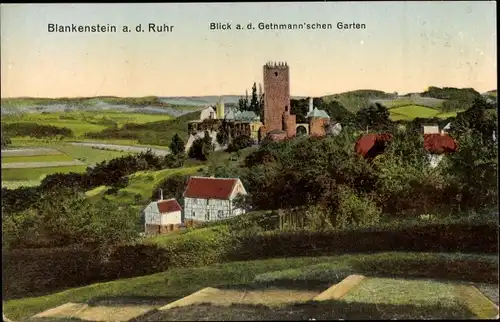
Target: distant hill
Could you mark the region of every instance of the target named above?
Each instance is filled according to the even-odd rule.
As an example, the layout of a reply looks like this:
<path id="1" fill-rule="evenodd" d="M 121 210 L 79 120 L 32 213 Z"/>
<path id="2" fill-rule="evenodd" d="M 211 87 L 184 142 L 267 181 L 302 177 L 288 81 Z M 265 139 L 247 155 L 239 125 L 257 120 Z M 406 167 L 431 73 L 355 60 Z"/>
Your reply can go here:
<path id="1" fill-rule="evenodd" d="M 360 90 L 350 91 L 338 94 L 328 95 L 322 97 L 325 102 L 337 101 L 345 107 L 352 112 L 356 112 L 363 107 L 368 106 L 375 100 L 379 100 L 382 99 L 387 100 L 396 99 L 398 96 L 394 93 L 387 93 L 383 91 L 367 89 Z"/>
<path id="2" fill-rule="evenodd" d="M 485 97 L 494 101 L 497 101 L 497 90 L 492 90 L 487 92 L 486 92 L 482 94 Z"/>
<path id="3" fill-rule="evenodd" d="M 222 98 L 225 104 L 228 104 L 237 106 L 239 99 L 243 96 L 233 95 L 222 95 L 220 96 L 197 96 L 175 97 L 160 97 L 161 101 L 168 104 L 179 105 L 191 105 L 195 106 L 214 105 Z M 302 98 L 302 96 L 292 96 L 293 100 L 294 99 Z"/>
<path id="4" fill-rule="evenodd" d="M 337 94 L 322 96 L 325 101 L 329 101 L 336 100 L 350 111 L 355 113 L 361 108 L 374 103 L 378 103 L 383 105 L 390 109 L 413 106 L 418 109 L 420 107 L 432 108 L 441 113 L 454 112 L 467 109 L 471 105 L 475 98 L 481 97 L 481 95 L 496 99 L 496 90 L 481 94 L 472 88 L 458 88 L 446 87 L 442 88 L 431 86 L 426 91 L 418 93 L 410 93 L 400 96 L 395 93 L 389 93 L 382 91 L 369 89 L 352 91 Z"/>

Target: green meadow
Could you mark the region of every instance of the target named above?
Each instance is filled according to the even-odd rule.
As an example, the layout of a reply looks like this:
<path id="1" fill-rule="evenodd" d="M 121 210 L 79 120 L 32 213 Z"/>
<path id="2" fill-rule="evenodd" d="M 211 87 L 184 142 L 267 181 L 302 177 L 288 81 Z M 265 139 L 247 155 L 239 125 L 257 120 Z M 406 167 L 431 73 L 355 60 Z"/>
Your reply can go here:
<path id="1" fill-rule="evenodd" d="M 33 181 L 37 180 L 40 181 L 47 175 L 57 173 L 84 172 L 88 166 L 84 166 L 55 167 L 33 168 L 26 168 L 6 169 L 2 169 L 2 185 L 4 181 Z"/>
<path id="2" fill-rule="evenodd" d="M 16 163 L 20 162 L 24 163 L 31 162 L 56 162 L 69 161 L 73 161 L 74 159 L 72 156 L 64 154 L 59 154 L 61 155 L 47 155 L 25 156 L 18 156 L 6 157 L 2 157 L 2 163 Z"/>

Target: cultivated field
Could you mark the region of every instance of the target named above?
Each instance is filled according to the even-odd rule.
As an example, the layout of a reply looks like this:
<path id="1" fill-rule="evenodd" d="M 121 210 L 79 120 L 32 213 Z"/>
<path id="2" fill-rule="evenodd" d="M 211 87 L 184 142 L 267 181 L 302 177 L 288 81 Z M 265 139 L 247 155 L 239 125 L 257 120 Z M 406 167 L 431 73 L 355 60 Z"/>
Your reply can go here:
<path id="1" fill-rule="evenodd" d="M 390 113 L 395 115 L 397 116 L 401 115 L 407 118 L 414 118 L 418 117 L 427 118 L 431 118 L 437 115 L 440 112 L 435 109 L 423 106 L 417 105 L 408 105 L 404 106 L 390 109 Z"/>
<path id="2" fill-rule="evenodd" d="M 82 172 L 86 171 L 87 165 L 80 165 L 78 166 L 66 166 L 52 167 L 30 168 L 2 169 L 2 184 L 3 186 L 5 181 L 33 181 L 37 180 L 40 181 L 47 175 L 57 173 Z"/>
<path id="3" fill-rule="evenodd" d="M 409 98 L 387 99 L 378 99 L 371 101 L 375 103 L 379 103 L 385 106 L 389 109 L 411 105 L 415 105 L 433 108 L 440 108 L 445 100 L 428 97 L 417 97 L 415 98 Z"/>
<path id="4" fill-rule="evenodd" d="M 2 150 L 2 187 L 6 187 L 12 189 L 24 186 L 37 186 L 45 176 L 56 173 L 84 172 L 89 165 L 112 159 L 132 153 L 131 151 L 126 152 L 103 150 L 96 149 L 88 146 L 71 145 L 65 142 L 59 142 L 46 142 L 43 148 L 31 147 Z M 36 141 L 25 140 L 24 143 L 29 144 L 41 144 Z M 13 140 L 15 144 L 17 140 Z"/>
<path id="5" fill-rule="evenodd" d="M 128 123 L 140 124 L 158 121 L 163 121 L 171 119 L 169 115 L 130 113 L 118 111 L 99 111 L 87 112 L 57 112 L 44 114 L 40 113 L 31 113 L 8 115 L 2 115 L 2 123 L 36 123 L 42 125 L 50 125 L 60 127 L 70 128 L 77 137 L 83 136 L 86 132 L 98 132 L 111 126 L 116 126 L 120 127 Z"/>

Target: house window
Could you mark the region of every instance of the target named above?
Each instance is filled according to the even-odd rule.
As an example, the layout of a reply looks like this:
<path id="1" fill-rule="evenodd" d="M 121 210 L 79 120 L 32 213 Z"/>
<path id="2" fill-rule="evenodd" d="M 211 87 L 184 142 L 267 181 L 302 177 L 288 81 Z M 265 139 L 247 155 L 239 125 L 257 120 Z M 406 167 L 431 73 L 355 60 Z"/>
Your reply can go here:
<path id="1" fill-rule="evenodd" d="M 196 216 L 195 212 L 193 210 L 192 215 L 193 220 Z"/>
<path id="2" fill-rule="evenodd" d="M 221 210 L 218 210 L 218 218 L 221 219 L 223 218 L 224 214 L 225 213 Z"/>

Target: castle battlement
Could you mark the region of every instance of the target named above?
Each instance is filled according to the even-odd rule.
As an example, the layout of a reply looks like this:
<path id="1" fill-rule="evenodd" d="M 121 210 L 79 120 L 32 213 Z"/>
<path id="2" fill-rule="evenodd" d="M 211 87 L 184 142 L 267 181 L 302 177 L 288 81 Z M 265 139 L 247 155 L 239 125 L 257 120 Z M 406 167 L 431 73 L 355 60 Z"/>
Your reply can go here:
<path id="1" fill-rule="evenodd" d="M 288 68 L 288 66 L 286 62 L 269 62 L 264 65 L 264 67 L 267 69 L 284 69 Z"/>

